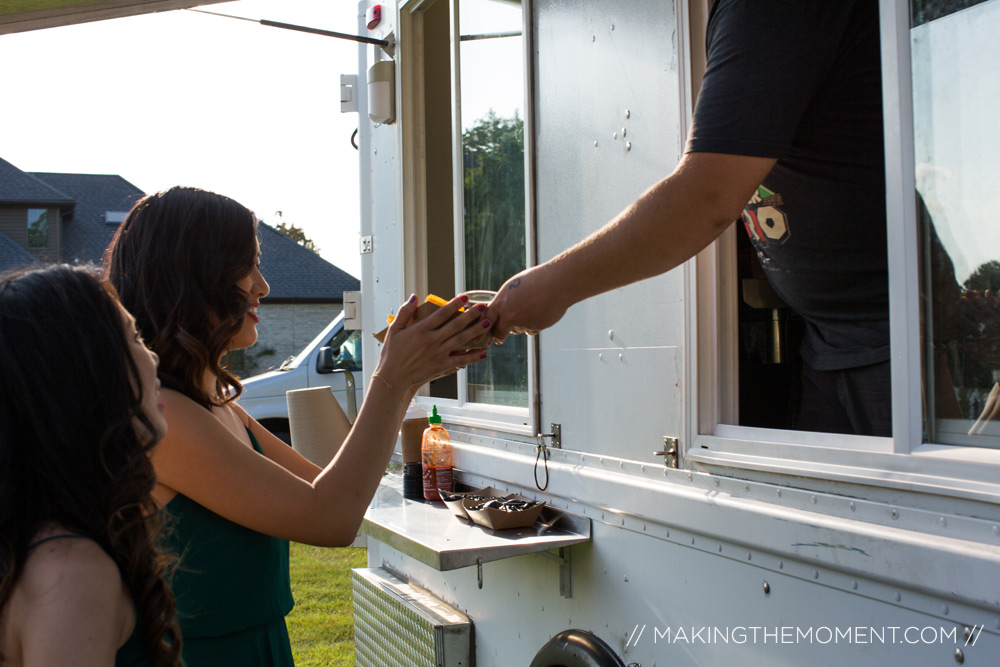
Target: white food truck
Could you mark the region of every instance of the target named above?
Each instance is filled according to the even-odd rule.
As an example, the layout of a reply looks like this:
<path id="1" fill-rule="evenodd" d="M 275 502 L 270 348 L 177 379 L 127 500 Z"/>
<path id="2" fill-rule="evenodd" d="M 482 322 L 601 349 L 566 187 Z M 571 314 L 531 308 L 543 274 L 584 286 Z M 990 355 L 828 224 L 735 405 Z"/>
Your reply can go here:
<path id="1" fill-rule="evenodd" d="M 1000 2 L 881 0 L 881 11 L 892 334 L 893 438 L 799 432 L 782 427 L 781 416 L 794 401 L 797 319 L 762 286 L 741 224 L 676 271 L 574 305 L 557 325 L 535 337 L 514 337 L 479 364 L 427 387 L 417 401 L 438 407 L 454 444 L 458 480 L 469 490 L 488 486 L 548 503 L 542 519 L 529 529 L 495 532 L 458 520 L 441 504 L 403 500 L 398 478 L 388 475 L 365 519 L 370 567 L 354 573 L 357 665 L 475 665 L 483 667 L 566 665 L 1000 665 L 1000 423 L 988 419 L 995 409 L 1000 358 L 977 343 L 998 335 L 986 315 L 973 335 L 949 337 L 954 310 L 936 310 L 920 296 L 950 276 L 928 250 L 928 211 L 967 303 L 996 303 L 995 271 L 1000 250 L 997 104 L 1000 100 Z M 519 268 L 546 260 L 597 229 L 672 169 L 681 155 L 704 63 L 704 35 L 709 1 L 400 0 L 359 3 L 359 33 L 387 41 L 359 47 L 358 80 L 344 79 L 346 106 L 357 105 L 361 154 L 363 330 L 376 332 L 410 292 L 450 296 L 468 289 L 495 289 Z M 365 358 L 377 358 L 377 342 L 365 334 Z"/>
<path id="2" fill-rule="evenodd" d="M 456 479 L 467 489 L 490 487 L 547 503 L 531 527 L 494 531 L 460 520 L 441 503 L 404 500 L 399 474 L 387 474 L 365 517 L 369 566 L 353 572 L 356 665 L 497 667 L 728 666 L 927 666 L 1000 664 L 1000 377 L 995 311 L 1000 263 L 1000 122 L 1000 0 L 879 0 L 884 98 L 892 364 L 893 436 L 882 438 L 802 432 L 785 427 L 783 417 L 795 404 L 796 337 L 802 323 L 763 287 L 743 230 L 736 225 L 694 259 L 667 274 L 579 303 L 549 330 L 490 349 L 489 359 L 423 388 L 417 402 L 438 408 L 455 448 Z M 516 270 L 546 260 L 600 227 L 679 162 L 704 66 L 703 40 L 710 0 L 364 0 L 343 9 L 357 12 L 359 34 L 358 69 L 341 77 L 343 111 L 359 114 L 363 357 L 377 359 L 376 333 L 410 293 L 449 296 L 472 289 L 495 289 Z M 101 17 L 211 2 L 115 0 L 88 4 L 58 0 L 28 28 Z"/>

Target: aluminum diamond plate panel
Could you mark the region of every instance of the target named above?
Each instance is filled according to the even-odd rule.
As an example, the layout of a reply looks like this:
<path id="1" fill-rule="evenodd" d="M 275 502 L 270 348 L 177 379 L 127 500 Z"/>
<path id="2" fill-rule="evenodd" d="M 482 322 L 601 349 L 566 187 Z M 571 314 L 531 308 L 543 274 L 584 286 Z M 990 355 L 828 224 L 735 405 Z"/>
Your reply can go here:
<path id="1" fill-rule="evenodd" d="M 357 667 L 397 667 L 404 665 L 415 667 L 471 667 L 472 623 L 466 615 L 381 568 L 359 568 L 352 571 L 354 601 L 355 659 Z"/>

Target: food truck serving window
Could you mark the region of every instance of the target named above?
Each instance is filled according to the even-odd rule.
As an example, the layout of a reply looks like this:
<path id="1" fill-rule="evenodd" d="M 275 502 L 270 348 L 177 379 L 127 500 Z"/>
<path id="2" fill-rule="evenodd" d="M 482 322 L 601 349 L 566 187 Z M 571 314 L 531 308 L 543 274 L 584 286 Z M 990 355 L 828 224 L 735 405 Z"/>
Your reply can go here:
<path id="1" fill-rule="evenodd" d="M 487 0 L 459 0 L 460 62 L 461 191 L 462 199 L 461 233 L 464 246 L 464 289 L 495 290 L 510 276 L 524 269 L 526 263 L 524 149 L 524 87 L 522 51 L 522 13 L 519 4 L 498 3 Z M 486 362 L 469 366 L 467 376 L 468 402 L 528 407 L 527 368 L 527 342 L 524 336 L 514 336 L 501 347 L 493 346 Z"/>
<path id="2" fill-rule="evenodd" d="M 524 136 L 525 94 L 521 3 L 480 0 L 435 0 L 402 5 L 401 30 L 414 50 L 399 61 L 414 64 L 402 72 L 404 98 L 418 101 L 403 111 L 403 123 L 414 128 L 412 144 L 403 144 L 409 169 L 403 169 L 406 217 L 412 222 L 410 247 L 416 249 L 408 276 L 414 291 L 449 296 L 460 292 L 495 291 L 510 276 L 526 268 L 526 197 Z M 528 339 L 517 335 L 502 346 L 491 346 L 486 360 L 452 376 L 430 383 L 429 398 L 449 409 L 485 409 L 495 419 L 525 426 L 529 402 Z"/>
<path id="3" fill-rule="evenodd" d="M 687 465 L 718 465 L 796 474 L 824 479 L 995 500 L 1000 496 L 1000 292 L 1000 180 L 995 156 L 1000 147 L 1000 127 L 993 119 L 1000 95 L 995 73 L 1000 64 L 1000 48 L 994 36 L 1000 27 L 1000 0 L 880 0 L 886 159 L 886 188 L 892 367 L 892 436 L 881 438 L 792 431 L 773 424 L 764 409 L 781 407 L 770 394 L 747 395 L 742 369 L 739 383 L 728 382 L 725 369 L 739 366 L 744 341 L 727 341 L 728 321 L 737 320 L 741 336 L 756 324 L 760 332 L 753 340 L 769 342 L 765 334 L 773 328 L 783 338 L 793 332 L 778 329 L 779 312 L 766 293 L 750 290 L 758 312 L 745 315 L 747 283 L 736 233 L 719 242 L 716 255 L 698 258 L 698 283 L 718 282 L 718 293 L 699 292 L 698 375 L 702 383 L 701 401 L 690 410 L 695 430 L 685 453 Z M 761 369 L 789 351 L 761 344 L 758 357 Z"/>

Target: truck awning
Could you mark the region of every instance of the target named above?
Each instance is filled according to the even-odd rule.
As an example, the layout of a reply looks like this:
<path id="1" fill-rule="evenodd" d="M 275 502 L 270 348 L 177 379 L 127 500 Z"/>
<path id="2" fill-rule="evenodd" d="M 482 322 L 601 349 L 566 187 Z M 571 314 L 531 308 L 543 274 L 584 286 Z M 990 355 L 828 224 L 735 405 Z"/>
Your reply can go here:
<path id="1" fill-rule="evenodd" d="M 161 11 L 182 9 L 223 2 L 228 0 L 7 0 L 0 5 L 0 34 L 19 32 L 136 15 Z"/>

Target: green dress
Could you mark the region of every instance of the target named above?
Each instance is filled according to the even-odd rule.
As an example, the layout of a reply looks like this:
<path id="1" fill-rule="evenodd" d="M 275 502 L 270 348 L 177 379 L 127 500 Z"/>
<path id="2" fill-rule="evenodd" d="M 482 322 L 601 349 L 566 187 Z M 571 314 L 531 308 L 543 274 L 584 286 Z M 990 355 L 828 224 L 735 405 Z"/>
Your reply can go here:
<path id="1" fill-rule="evenodd" d="M 293 607 L 289 576 L 289 541 L 262 534 L 225 519 L 179 493 L 164 508 L 165 550 L 179 559 L 176 570 L 169 579 L 177 601 L 177 616 L 183 640 L 183 657 L 186 667 L 214 667 L 226 665 L 280 667 L 294 664 L 284 617 Z M 248 429 L 254 450 L 262 454 L 259 443 Z"/>
<path id="2" fill-rule="evenodd" d="M 155 667 L 156 663 L 151 658 L 145 646 L 142 642 L 140 631 L 140 624 L 141 620 L 137 616 L 135 627 L 131 635 L 123 646 L 116 653 L 115 667 Z"/>

